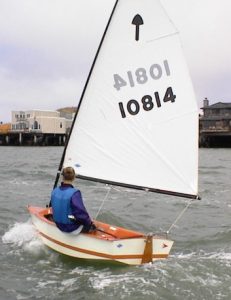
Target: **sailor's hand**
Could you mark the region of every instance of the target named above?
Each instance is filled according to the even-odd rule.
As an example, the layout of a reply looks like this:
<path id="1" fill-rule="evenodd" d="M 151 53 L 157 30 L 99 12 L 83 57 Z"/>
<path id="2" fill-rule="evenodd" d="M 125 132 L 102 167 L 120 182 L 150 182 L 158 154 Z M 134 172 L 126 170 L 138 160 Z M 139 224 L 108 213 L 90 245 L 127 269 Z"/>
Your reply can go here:
<path id="1" fill-rule="evenodd" d="M 96 225 L 92 222 L 90 227 L 90 231 L 95 231 L 97 229 Z"/>

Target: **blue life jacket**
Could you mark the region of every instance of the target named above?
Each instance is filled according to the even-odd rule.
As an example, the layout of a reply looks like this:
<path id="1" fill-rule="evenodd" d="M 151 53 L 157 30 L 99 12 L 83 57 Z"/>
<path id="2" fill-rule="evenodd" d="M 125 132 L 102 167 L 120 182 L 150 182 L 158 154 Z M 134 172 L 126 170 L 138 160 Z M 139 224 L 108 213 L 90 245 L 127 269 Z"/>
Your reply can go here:
<path id="1" fill-rule="evenodd" d="M 53 218 L 56 223 L 69 224 L 73 224 L 73 221 L 68 218 L 69 217 L 67 216 L 72 214 L 71 205 L 70 206 L 72 196 L 77 190 L 77 189 L 70 187 L 65 189 L 61 189 L 59 186 L 52 191 L 51 198 L 51 203 L 53 211 Z"/>

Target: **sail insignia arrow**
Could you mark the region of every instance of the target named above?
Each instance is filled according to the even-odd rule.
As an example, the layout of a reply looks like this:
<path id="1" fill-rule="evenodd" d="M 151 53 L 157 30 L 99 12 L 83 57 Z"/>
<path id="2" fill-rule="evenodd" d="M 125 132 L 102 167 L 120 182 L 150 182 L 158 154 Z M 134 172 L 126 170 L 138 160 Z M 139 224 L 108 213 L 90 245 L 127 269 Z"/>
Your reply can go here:
<path id="1" fill-rule="evenodd" d="M 135 40 L 138 41 L 139 39 L 139 35 L 140 25 L 143 25 L 144 24 L 143 21 L 142 17 L 138 14 L 136 15 L 135 16 L 132 21 L 132 24 L 136 26 L 135 35 Z"/>

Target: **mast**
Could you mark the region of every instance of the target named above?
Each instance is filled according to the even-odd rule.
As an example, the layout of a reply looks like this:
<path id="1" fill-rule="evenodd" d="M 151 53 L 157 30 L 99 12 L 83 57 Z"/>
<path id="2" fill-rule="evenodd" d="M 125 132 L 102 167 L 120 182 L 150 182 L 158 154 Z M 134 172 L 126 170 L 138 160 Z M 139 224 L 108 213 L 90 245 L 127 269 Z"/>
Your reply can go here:
<path id="1" fill-rule="evenodd" d="M 57 185 L 60 177 L 61 171 L 63 167 L 63 163 L 65 158 L 66 150 L 67 149 L 71 134 L 72 134 L 73 129 L 75 122 L 77 118 L 78 113 L 80 109 L 81 104 L 83 99 L 93 70 L 99 53 L 101 48 L 108 29 L 115 10 L 119 0 L 116 0 L 107 24 L 102 37 L 99 45 L 89 73 L 84 87 L 81 96 L 80 101 L 79 101 L 77 109 L 71 126 L 70 132 L 66 141 L 64 149 L 56 176 L 56 177 L 53 188 L 54 189 Z"/>

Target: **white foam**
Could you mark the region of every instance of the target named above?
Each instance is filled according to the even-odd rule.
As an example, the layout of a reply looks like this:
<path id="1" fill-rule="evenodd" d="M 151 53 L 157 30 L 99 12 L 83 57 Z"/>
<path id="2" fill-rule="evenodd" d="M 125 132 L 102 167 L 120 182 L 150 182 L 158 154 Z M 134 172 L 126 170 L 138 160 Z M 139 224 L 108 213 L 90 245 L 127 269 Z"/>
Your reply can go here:
<path id="1" fill-rule="evenodd" d="M 16 179 L 12 179 L 14 180 L 10 180 L 9 183 L 10 184 L 15 186 L 16 185 L 24 185 L 29 186 L 37 184 L 34 182 L 22 180 Z"/>
<path id="2" fill-rule="evenodd" d="M 31 241 L 37 237 L 36 231 L 30 220 L 26 221 L 28 222 L 22 223 L 15 223 L 12 228 L 9 229 L 2 237 L 2 242 L 6 244 L 15 244 L 19 246 L 20 246 L 26 242 L 27 242 Z"/>
<path id="3" fill-rule="evenodd" d="M 212 253 L 206 258 L 212 259 L 216 259 L 220 260 L 229 261 L 231 260 L 231 253 L 220 252 L 220 253 L 218 252 L 216 253 Z"/>
<path id="4" fill-rule="evenodd" d="M 74 285 L 77 280 L 76 278 L 72 278 L 64 280 L 61 282 L 61 286 L 62 285 L 66 287 L 70 287 Z"/>
<path id="5" fill-rule="evenodd" d="M 173 255 L 171 255 L 172 257 L 180 259 L 187 259 L 185 260 L 190 259 L 196 256 L 197 255 L 196 252 L 190 252 L 192 253 L 183 254 L 185 253 L 180 253 Z"/>
<path id="6" fill-rule="evenodd" d="M 143 284 L 145 279 L 142 277 L 137 276 L 139 277 L 134 278 L 134 273 L 130 272 L 128 272 L 125 274 L 112 274 L 112 273 L 107 271 L 98 273 L 100 272 L 93 273 L 93 275 L 90 279 L 93 288 L 99 291 L 109 287 L 114 288 L 118 285 L 125 295 L 128 291 L 127 292 L 128 285 L 130 289 L 131 289 L 134 282 L 138 282 L 136 286 L 140 284 Z M 144 283 L 147 284 L 147 282 Z"/>
<path id="7" fill-rule="evenodd" d="M 17 248 L 19 247 L 24 251 L 33 255 L 38 256 L 42 254 L 47 251 L 47 250 L 43 243 L 38 237 L 37 233 L 33 225 L 29 219 L 27 222 L 23 223 L 15 223 L 2 237 L 2 242 L 5 244 L 13 244 L 15 253 L 19 253 L 20 249 Z"/>

